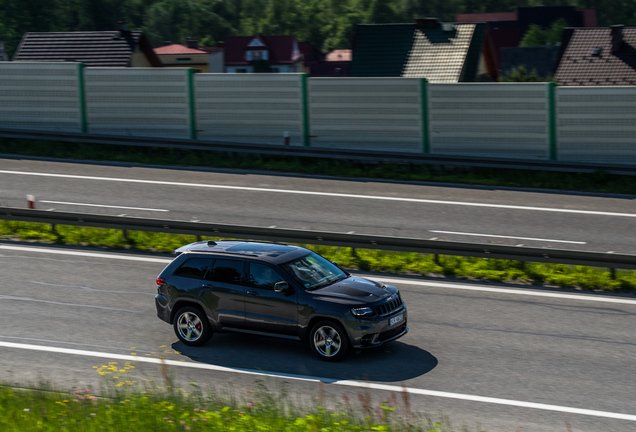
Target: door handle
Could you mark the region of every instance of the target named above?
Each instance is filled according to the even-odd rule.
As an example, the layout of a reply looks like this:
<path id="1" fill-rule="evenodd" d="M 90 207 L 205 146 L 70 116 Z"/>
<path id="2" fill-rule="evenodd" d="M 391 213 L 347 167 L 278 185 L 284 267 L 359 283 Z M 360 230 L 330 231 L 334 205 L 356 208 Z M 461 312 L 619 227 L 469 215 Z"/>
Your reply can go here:
<path id="1" fill-rule="evenodd" d="M 260 294 L 256 291 L 249 291 L 249 290 L 245 293 L 252 296 L 257 296 Z"/>

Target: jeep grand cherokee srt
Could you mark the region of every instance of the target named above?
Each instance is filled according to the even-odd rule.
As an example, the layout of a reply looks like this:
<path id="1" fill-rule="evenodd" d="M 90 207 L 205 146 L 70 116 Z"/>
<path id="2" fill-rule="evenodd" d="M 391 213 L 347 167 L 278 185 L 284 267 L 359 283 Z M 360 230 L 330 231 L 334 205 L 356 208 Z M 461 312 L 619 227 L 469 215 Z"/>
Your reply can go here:
<path id="1" fill-rule="evenodd" d="M 399 338 L 407 333 L 407 309 L 395 287 L 347 273 L 321 256 L 304 248 L 283 244 L 247 241 L 209 241 L 189 244 L 176 250 L 177 256 L 157 277 L 158 292 L 155 298 L 158 317 L 173 325 L 177 338 L 186 345 L 199 346 L 207 342 L 215 332 L 242 332 L 305 341 L 320 359 L 328 361 L 339 361 L 352 349 L 376 347 Z"/>

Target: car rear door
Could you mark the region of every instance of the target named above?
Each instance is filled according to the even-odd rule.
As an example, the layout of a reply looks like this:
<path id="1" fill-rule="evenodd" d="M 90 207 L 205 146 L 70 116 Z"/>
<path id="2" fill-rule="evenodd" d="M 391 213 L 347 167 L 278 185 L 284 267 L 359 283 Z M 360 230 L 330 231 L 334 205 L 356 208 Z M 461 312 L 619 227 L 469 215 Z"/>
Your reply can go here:
<path id="1" fill-rule="evenodd" d="M 201 298 L 204 305 L 212 314 L 214 323 L 219 327 L 245 328 L 245 315 L 244 300 L 245 296 L 244 273 L 246 263 L 242 260 L 234 259 L 222 259 L 215 259 L 205 277 L 205 284 L 204 288 L 201 292 Z"/>

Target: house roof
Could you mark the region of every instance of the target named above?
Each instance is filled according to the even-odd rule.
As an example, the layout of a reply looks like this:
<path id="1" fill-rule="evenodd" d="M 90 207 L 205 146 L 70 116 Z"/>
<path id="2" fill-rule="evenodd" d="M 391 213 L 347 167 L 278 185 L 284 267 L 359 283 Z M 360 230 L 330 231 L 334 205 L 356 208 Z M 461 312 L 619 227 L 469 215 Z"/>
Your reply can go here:
<path id="1" fill-rule="evenodd" d="M 617 50 L 613 51 L 612 36 L 612 28 L 580 28 L 568 29 L 564 32 L 559 62 L 555 75 L 556 81 L 565 86 L 585 86 L 636 85 L 636 27 L 623 27 L 622 32 L 622 43 L 618 44 Z"/>
<path id="2" fill-rule="evenodd" d="M 153 49 L 157 55 L 170 55 L 193 54 L 208 54 L 208 52 L 200 49 L 195 49 L 179 44 L 172 44 Z"/>
<path id="3" fill-rule="evenodd" d="M 390 24 L 358 25 L 353 48 L 353 57 L 349 76 L 385 76 L 424 77 L 433 83 L 445 83 L 475 80 L 484 41 L 486 28 L 484 23 L 458 23 L 446 30 L 442 25 L 424 26 L 413 24 Z"/>
<path id="4" fill-rule="evenodd" d="M 71 61 L 80 62 L 89 67 L 129 67 L 131 59 L 137 48 L 146 55 L 149 62 L 156 67 L 163 65 L 154 52 L 150 43 L 142 31 L 123 31 L 54 32 L 31 32 L 25 34 L 16 51 L 13 60 L 18 61 L 54 62 Z"/>
<path id="5" fill-rule="evenodd" d="M 455 20 L 458 22 L 480 22 L 503 21 L 517 21 L 517 12 L 495 12 L 493 13 L 476 13 L 456 14 Z"/>
<path id="6" fill-rule="evenodd" d="M 294 35 L 277 35 L 273 36 L 259 35 L 257 36 L 231 36 L 226 38 L 223 46 L 225 49 L 225 65 L 246 65 L 250 64 L 245 58 L 245 51 L 249 49 L 248 45 L 255 39 L 259 40 L 269 52 L 269 60 L 270 64 L 291 64 L 296 63 L 301 60 L 299 53 L 295 48 L 298 48 L 298 43 Z"/>

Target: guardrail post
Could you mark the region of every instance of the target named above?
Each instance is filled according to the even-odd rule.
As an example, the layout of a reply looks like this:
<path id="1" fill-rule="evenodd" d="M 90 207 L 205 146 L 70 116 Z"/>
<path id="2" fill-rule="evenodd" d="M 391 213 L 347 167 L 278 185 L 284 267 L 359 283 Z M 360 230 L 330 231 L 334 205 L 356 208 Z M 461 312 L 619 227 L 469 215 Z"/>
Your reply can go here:
<path id="1" fill-rule="evenodd" d="M 420 81 L 421 107 L 422 125 L 422 151 L 425 155 L 430 153 L 430 145 L 429 122 L 428 95 L 428 82 L 426 78 L 422 78 Z"/>
<path id="2" fill-rule="evenodd" d="M 302 123 L 303 145 L 307 147 L 311 145 L 310 142 L 310 133 L 309 135 L 310 127 L 309 105 L 308 84 L 308 77 L 306 73 L 301 74 L 302 112 Z"/>
<path id="3" fill-rule="evenodd" d="M 558 159 L 557 142 L 557 129 L 556 96 L 556 83 L 551 81 L 548 85 L 548 92 L 549 114 L 549 156 L 550 160 L 556 161 Z"/>
<path id="4" fill-rule="evenodd" d="M 195 99 L 194 84 L 194 79 L 195 69 L 189 67 L 187 76 L 188 96 L 189 118 L 189 133 L 190 139 L 195 140 L 197 139 L 196 109 Z"/>
<path id="5" fill-rule="evenodd" d="M 85 65 L 82 63 L 78 63 L 78 93 L 79 103 L 80 125 L 80 129 L 82 133 L 87 133 L 88 129 L 87 124 L 86 99 L 85 88 L 85 80 L 84 75 Z"/>

